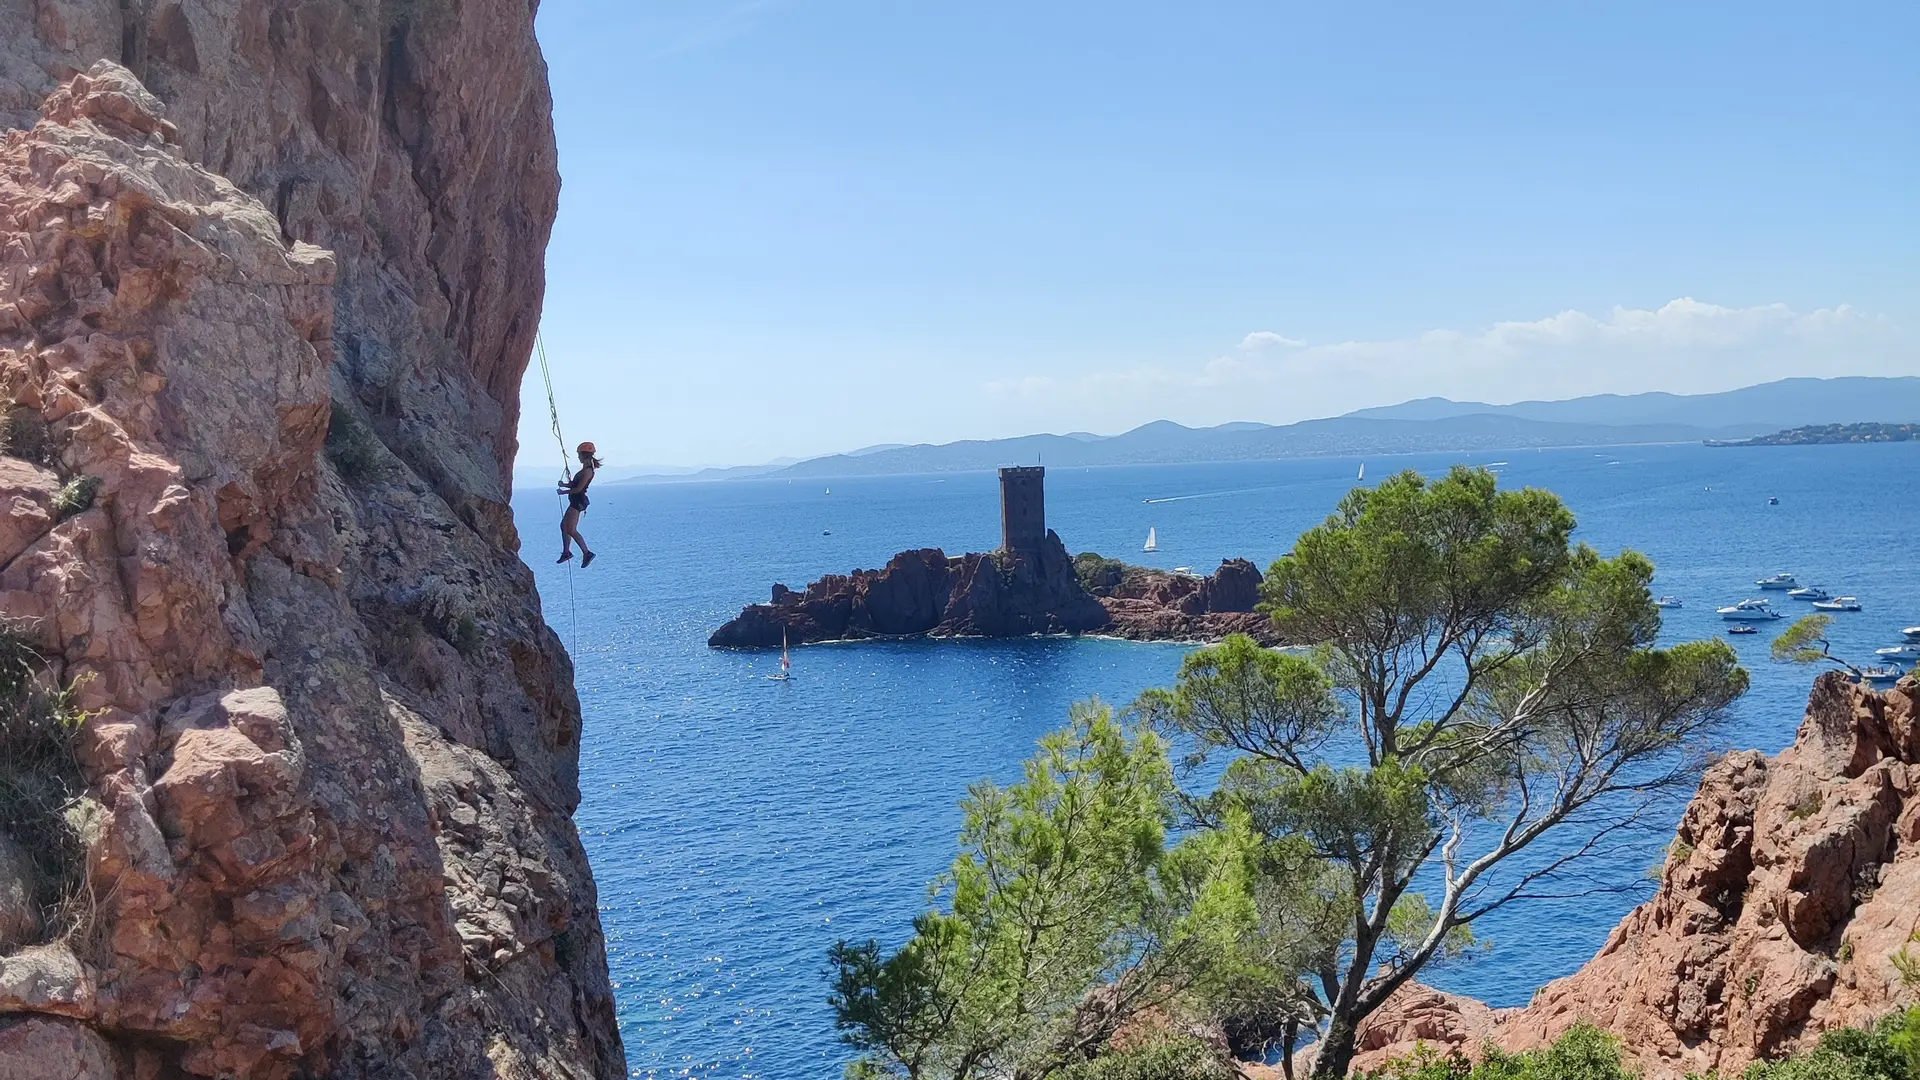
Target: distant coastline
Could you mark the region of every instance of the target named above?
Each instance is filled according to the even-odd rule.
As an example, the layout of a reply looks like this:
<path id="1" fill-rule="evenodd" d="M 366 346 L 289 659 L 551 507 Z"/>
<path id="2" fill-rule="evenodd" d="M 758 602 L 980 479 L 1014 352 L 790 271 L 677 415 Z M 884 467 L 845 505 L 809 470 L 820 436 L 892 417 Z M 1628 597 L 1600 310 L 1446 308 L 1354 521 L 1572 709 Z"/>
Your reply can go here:
<path id="1" fill-rule="evenodd" d="M 843 453 L 797 460 L 787 458 L 751 465 L 635 475 L 646 468 L 608 469 L 600 484 L 679 483 L 734 479 L 824 480 L 859 476 L 947 474 L 988 471 L 1014 462 L 1066 467 L 1266 461 L 1316 457 L 1367 457 L 1436 452 L 1475 454 L 1519 450 L 1676 444 L 1767 445 L 1751 440 L 1806 425 L 1899 424 L 1920 414 L 1920 377 L 1792 378 L 1718 393 L 1609 395 L 1504 405 L 1431 398 L 1283 425 L 1243 422 L 1194 429 L 1162 419 L 1112 436 L 1078 432 L 912 445 L 878 444 Z"/>
<path id="2" fill-rule="evenodd" d="M 1715 447 L 1783 446 L 1906 442 L 1920 439 L 1920 423 L 1903 423 L 1862 422 L 1863 423 L 1809 425 L 1739 440 L 1705 439 L 1705 445 Z"/>

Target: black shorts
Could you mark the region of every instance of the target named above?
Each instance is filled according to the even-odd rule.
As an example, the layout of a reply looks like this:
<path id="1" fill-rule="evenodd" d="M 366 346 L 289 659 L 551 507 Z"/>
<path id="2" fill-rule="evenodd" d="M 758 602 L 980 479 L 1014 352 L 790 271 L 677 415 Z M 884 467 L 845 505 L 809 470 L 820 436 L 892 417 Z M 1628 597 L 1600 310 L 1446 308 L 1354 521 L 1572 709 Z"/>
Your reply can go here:
<path id="1" fill-rule="evenodd" d="M 590 504 L 590 500 L 584 492 L 569 494 L 569 508 L 574 511 L 585 512 Z"/>

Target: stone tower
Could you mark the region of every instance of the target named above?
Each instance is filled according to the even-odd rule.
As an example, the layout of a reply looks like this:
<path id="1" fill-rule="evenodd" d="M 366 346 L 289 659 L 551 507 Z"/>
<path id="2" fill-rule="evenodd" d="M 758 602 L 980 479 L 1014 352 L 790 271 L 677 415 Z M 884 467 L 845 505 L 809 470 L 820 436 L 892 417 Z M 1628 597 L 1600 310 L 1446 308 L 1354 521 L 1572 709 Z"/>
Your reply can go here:
<path id="1" fill-rule="evenodd" d="M 1047 534 L 1044 507 L 1044 467 L 1036 466 L 1003 467 L 999 470 L 1003 533 L 1002 549 L 1011 553 L 1031 553 L 1041 551 Z"/>

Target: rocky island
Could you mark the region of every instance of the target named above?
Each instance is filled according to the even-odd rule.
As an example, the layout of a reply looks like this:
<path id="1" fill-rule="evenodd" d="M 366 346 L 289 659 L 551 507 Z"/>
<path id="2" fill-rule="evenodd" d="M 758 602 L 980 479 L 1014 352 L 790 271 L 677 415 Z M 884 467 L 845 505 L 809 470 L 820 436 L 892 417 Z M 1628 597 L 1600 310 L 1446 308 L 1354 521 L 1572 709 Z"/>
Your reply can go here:
<path id="1" fill-rule="evenodd" d="M 1138 640 L 1206 641 L 1241 632 L 1269 644 L 1280 644 L 1269 620 L 1255 612 L 1262 574 L 1246 559 L 1227 560 L 1209 577 L 1125 565 L 1090 553 L 1071 559 L 1058 535 L 1044 525 L 1044 470 L 1036 466 L 1000 469 L 1003 543 L 998 551 L 951 556 L 936 547 L 901 552 L 880 569 L 828 575 L 797 591 L 775 583 L 769 603 L 751 605 L 711 635 L 709 646 L 744 648 L 905 636 L 988 637 L 1098 633 Z"/>

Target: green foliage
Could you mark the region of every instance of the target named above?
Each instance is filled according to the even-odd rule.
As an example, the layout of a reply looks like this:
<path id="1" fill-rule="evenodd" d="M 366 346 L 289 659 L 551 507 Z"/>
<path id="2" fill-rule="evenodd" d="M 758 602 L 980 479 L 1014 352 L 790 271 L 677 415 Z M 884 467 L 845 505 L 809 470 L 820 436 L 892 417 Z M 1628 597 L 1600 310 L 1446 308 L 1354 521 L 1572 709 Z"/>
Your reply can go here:
<path id="1" fill-rule="evenodd" d="M 392 472 L 384 448 L 375 434 L 336 402 L 331 412 L 324 451 L 343 479 L 349 482 L 373 482 L 384 478 Z"/>
<path id="2" fill-rule="evenodd" d="M 1906 1080 L 1920 1080 L 1920 1006 L 1913 1006 L 1887 1021 L 1882 1027 L 1885 1031 L 1889 1049 L 1899 1056 L 1906 1069 Z M 1906 983 L 1910 989 L 1915 985 L 1915 980 L 1908 978 Z"/>
<path id="3" fill-rule="evenodd" d="M 1444 1051 L 1423 1041 L 1416 1043 L 1413 1051 L 1402 1057 L 1390 1061 L 1378 1070 L 1360 1074 L 1361 1080 L 1466 1080 L 1475 1074 L 1475 1066 L 1459 1049 L 1454 1048 Z"/>
<path id="4" fill-rule="evenodd" d="M 1833 621 L 1831 616 L 1817 613 L 1800 618 L 1771 644 L 1771 659 L 1777 663 L 1811 664 L 1823 662 L 1830 662 L 1846 669 L 1857 677 L 1860 673 L 1855 666 L 1840 658 L 1832 655 L 1826 634 Z"/>
<path id="5" fill-rule="evenodd" d="M 1920 929 L 1910 934 L 1908 941 L 1891 956 L 1891 962 L 1901 977 L 1903 985 L 1909 989 L 1920 989 L 1920 957 L 1916 957 L 1912 950 L 1913 944 L 1920 943 Z"/>
<path id="6" fill-rule="evenodd" d="M 1912 1008 L 1889 1017 L 1869 1029 L 1841 1029 L 1824 1034 L 1814 1049 L 1779 1061 L 1755 1063 L 1746 1070 L 1743 1080 L 1920 1080 L 1920 1008 Z"/>
<path id="7" fill-rule="evenodd" d="M 71 689 L 51 689 L 44 683 L 45 658 L 37 651 L 22 626 L 0 619 L 0 831 L 17 843 L 34 865 L 37 902 L 45 931 L 51 936 L 70 928 L 85 869 L 85 848 L 68 815 L 85 786 L 72 749 L 85 715 L 76 708 Z"/>
<path id="8" fill-rule="evenodd" d="M 404 596 L 403 606 L 418 618 L 426 629 L 455 648 L 463 655 L 472 655 L 484 641 L 484 630 L 477 616 L 476 607 L 468 590 L 435 574 L 430 574 Z"/>
<path id="9" fill-rule="evenodd" d="M 1205 1043 L 1191 1037 L 1173 1036 L 1154 1040 L 1143 1046 L 1103 1054 L 1090 1060 L 1072 1065 L 1056 1075 L 1061 1080 L 1235 1080 L 1237 1074 L 1231 1064 Z"/>
<path id="10" fill-rule="evenodd" d="M 1105 707 L 1077 706 L 1070 727 L 1046 736 L 1015 785 L 975 784 L 965 801 L 960 855 L 934 889 L 946 906 L 916 918 L 913 938 L 889 956 L 875 943 L 839 942 L 829 954 L 836 975 L 831 1000 L 843 1038 L 863 1053 L 849 1076 L 961 1078 L 1013 1075 L 1044 1077 L 1090 1056 L 1131 1014 L 1167 1000 L 1242 935 L 1252 916 L 1248 866 L 1250 831 L 1217 829 L 1168 849 L 1173 779 L 1164 744 L 1150 732 L 1130 736 Z"/>
<path id="11" fill-rule="evenodd" d="M 1275 562 L 1263 586 L 1265 605 L 1289 640 L 1325 642 L 1343 646 L 1370 640 L 1390 648 L 1413 640 L 1437 624 L 1465 622 L 1477 626 L 1507 623 L 1516 602 L 1527 600 L 1555 584 L 1566 561 L 1574 519 L 1557 498 L 1544 491 L 1496 492 L 1492 473 L 1457 468 L 1444 479 L 1430 484 L 1411 470 L 1388 479 L 1374 489 L 1354 489 L 1325 524 L 1300 536 L 1290 554 Z"/>
<path id="12" fill-rule="evenodd" d="M 1123 583 L 1129 567 L 1122 561 L 1105 557 L 1093 552 L 1084 552 L 1074 556 L 1073 563 L 1076 575 L 1083 587 L 1091 592 L 1111 589 Z"/>
<path id="13" fill-rule="evenodd" d="M 1318 1076 L 1345 1075 L 1360 1022 L 1422 968 L 1475 950 L 1474 921 L 1553 884 L 1582 860 L 1613 856 L 1608 838 L 1662 814 L 1673 793 L 1696 782 L 1710 735 L 1748 683 L 1731 647 L 1719 640 L 1658 647 L 1651 562 L 1632 551 L 1610 558 L 1571 542 L 1573 516 L 1547 491 L 1500 491 L 1491 473 L 1461 468 L 1431 482 L 1410 471 L 1349 494 L 1326 523 L 1305 533 L 1263 582 L 1263 607 L 1287 639 L 1315 643 L 1310 653 L 1273 651 L 1239 635 L 1188 656 L 1173 687 L 1146 692 L 1131 709 L 1144 730 L 1132 735 L 1101 708 L 1076 709 L 1071 728 L 1048 737 L 1016 786 L 976 786 L 968 797 L 959 858 L 934 893 L 945 905 L 916 919 L 913 938 L 891 955 L 872 942 L 835 946 L 833 1003 L 843 1037 L 863 1053 L 849 1076 L 951 1079 L 1108 1075 L 1148 1060 L 1131 1049 L 1099 1054 L 1130 1016 L 1161 1004 L 1220 1027 L 1240 1054 L 1289 1053 L 1303 1031 L 1319 1034 Z M 1583 1029 L 1540 1054 L 1488 1058 L 1486 1077 L 1620 1080 L 1619 1047 Z M 1214 792 L 1180 792 L 1159 731 L 1194 748 L 1186 767 L 1229 756 Z M 1546 859 L 1515 859 L 1550 831 L 1574 823 L 1590 832 Z M 1102 584 L 1125 567 L 1090 552 L 1075 560 L 1084 582 Z M 1465 1061 L 1434 1057 L 1409 1067 L 1438 1076 L 1464 1075 Z M 1190 832 L 1169 848 L 1176 806 Z"/>
<path id="14" fill-rule="evenodd" d="M 451 629 L 450 642 L 462 655 L 472 655 L 479 647 L 484 639 L 484 633 L 476 617 L 471 614 L 463 613 L 455 619 Z"/>
<path id="15" fill-rule="evenodd" d="M 1414 1053 L 1370 1074 L 1378 1080 L 1634 1080 L 1622 1061 L 1620 1043 L 1611 1036 L 1589 1025 L 1576 1025 L 1552 1045 L 1541 1050 L 1520 1054 L 1507 1054 L 1489 1046 L 1482 1062 L 1475 1066 L 1457 1051 L 1444 1054 L 1423 1044 Z"/>
<path id="16" fill-rule="evenodd" d="M 1677 836 L 1668 846 L 1660 859 L 1651 864 L 1646 873 L 1647 878 L 1656 883 L 1663 880 L 1667 866 L 1675 863 L 1684 864 L 1690 859 L 1694 849 L 1693 845 Z"/>
<path id="17" fill-rule="evenodd" d="M 1574 1027 L 1544 1051 L 1502 1059 L 1496 1067 L 1508 1070 L 1498 1074 L 1500 1080 L 1630 1080 L 1631 1075 L 1622 1064 L 1619 1042 L 1612 1036 L 1592 1026 L 1581 1024 Z"/>
<path id="18" fill-rule="evenodd" d="M 53 455 L 50 434 L 38 410 L 15 406 L 10 402 L 0 401 L 0 455 L 10 456 L 42 465 L 50 464 Z"/>
<path id="19" fill-rule="evenodd" d="M 1818 788 L 1810 791 L 1797 802 L 1790 810 L 1789 817 L 1793 820 L 1804 820 L 1811 817 L 1823 808 L 1823 797 Z"/>
<path id="20" fill-rule="evenodd" d="M 1322 940 L 1287 945 L 1300 970 L 1314 973 L 1295 995 L 1325 1009 L 1321 1074 L 1344 1072 L 1358 1023 L 1416 971 L 1473 949 L 1472 921 L 1547 884 L 1577 860 L 1611 853 L 1597 840 L 1536 870 L 1499 872 L 1502 864 L 1569 820 L 1604 820 L 1600 840 L 1652 812 L 1666 791 L 1692 784 L 1705 758 L 1702 741 L 1748 684 L 1731 648 L 1719 640 L 1656 648 L 1660 619 L 1649 592 L 1653 565 L 1633 551 L 1609 559 L 1570 541 L 1574 520 L 1557 498 L 1541 490 L 1501 491 L 1488 472 L 1458 468 L 1433 482 L 1409 471 L 1348 495 L 1327 522 L 1301 536 L 1263 582 L 1264 607 L 1287 639 L 1317 643 L 1309 654 L 1278 653 L 1239 637 L 1189 656 L 1174 687 L 1144 694 L 1135 708 L 1149 722 L 1189 737 L 1200 759 L 1220 751 L 1232 756 L 1216 792 L 1191 806 L 1203 825 L 1241 815 L 1265 843 L 1292 843 L 1305 864 L 1284 871 L 1312 896 L 1311 913 L 1288 928 L 1320 927 Z M 1431 874 L 1431 890 L 1415 891 L 1415 876 Z"/>
<path id="21" fill-rule="evenodd" d="M 1611 1036 L 1591 1026 L 1579 1025 L 1544 1050 L 1513 1055 L 1488 1047 L 1483 1061 L 1475 1066 L 1456 1051 L 1444 1054 L 1425 1045 L 1371 1075 L 1378 1080 L 1632 1080 L 1633 1074 L 1622 1063 L 1620 1043 Z M 1920 1007 L 1895 1014 L 1869 1029 L 1840 1029 L 1825 1034 L 1814 1049 L 1777 1061 L 1755 1063 L 1744 1072 L 1742 1080 L 1920 1080 Z"/>
<path id="22" fill-rule="evenodd" d="M 1230 749 L 1260 760 L 1276 754 L 1298 771 L 1306 755 L 1316 752 L 1345 718 L 1347 710 L 1334 695 L 1334 683 L 1321 666 L 1299 655 L 1264 648 L 1248 636 L 1235 634 L 1226 638 L 1220 645 L 1193 651 L 1183 662 L 1175 688 L 1148 690 L 1134 706 L 1148 721 L 1193 735 L 1204 751 Z"/>
<path id="23" fill-rule="evenodd" d="M 59 488 L 52 497 L 51 506 L 57 520 L 64 520 L 91 508 L 102 485 L 102 479 L 92 476 L 79 476 L 68 481 Z"/>

